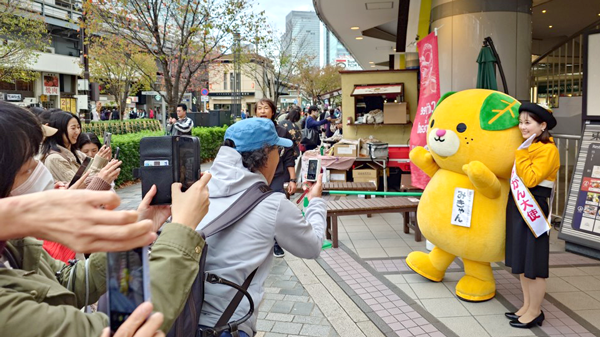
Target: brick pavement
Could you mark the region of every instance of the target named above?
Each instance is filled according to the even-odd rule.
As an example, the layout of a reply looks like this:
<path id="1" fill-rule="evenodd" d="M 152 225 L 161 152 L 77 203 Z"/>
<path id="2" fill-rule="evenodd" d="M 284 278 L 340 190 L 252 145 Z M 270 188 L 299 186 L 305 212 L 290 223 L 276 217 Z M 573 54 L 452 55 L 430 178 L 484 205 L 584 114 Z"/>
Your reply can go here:
<path id="1" fill-rule="evenodd" d="M 271 271 L 265 282 L 265 293 L 263 301 L 259 305 L 257 326 L 258 332 L 256 337 L 312 336 L 335 337 L 339 336 L 327 319 L 289 267 L 285 259 L 274 259 Z M 136 209 L 141 199 L 141 187 L 139 183 L 117 190 L 122 202 L 118 209 Z"/>

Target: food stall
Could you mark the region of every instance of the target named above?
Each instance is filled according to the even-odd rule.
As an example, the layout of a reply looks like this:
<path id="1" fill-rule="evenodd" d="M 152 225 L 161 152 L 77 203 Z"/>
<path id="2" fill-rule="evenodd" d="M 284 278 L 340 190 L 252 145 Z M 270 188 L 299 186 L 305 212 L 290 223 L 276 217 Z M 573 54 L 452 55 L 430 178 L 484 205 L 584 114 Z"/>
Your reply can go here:
<path id="1" fill-rule="evenodd" d="M 418 70 L 368 70 L 366 71 L 341 71 L 343 119 L 343 139 L 334 145 L 328 155 L 338 158 L 337 165 L 342 159 L 345 164 L 350 159 L 354 159 L 352 165 L 346 165 L 351 172 L 345 176 L 339 168 L 329 170 L 329 181 L 344 181 L 351 178 L 354 182 L 373 182 L 376 187 L 388 192 L 389 167 L 399 168 L 402 173 L 409 173 L 408 144 L 412 126 L 411 121 L 415 118 L 418 95 Z M 398 176 L 398 186 L 390 187 L 400 187 L 400 177 Z"/>

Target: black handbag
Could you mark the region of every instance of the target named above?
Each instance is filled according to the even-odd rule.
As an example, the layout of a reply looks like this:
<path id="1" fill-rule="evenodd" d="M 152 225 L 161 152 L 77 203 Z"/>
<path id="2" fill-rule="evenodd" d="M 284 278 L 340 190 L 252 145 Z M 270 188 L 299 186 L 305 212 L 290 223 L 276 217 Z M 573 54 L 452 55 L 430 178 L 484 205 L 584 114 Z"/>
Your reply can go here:
<path id="1" fill-rule="evenodd" d="M 141 179 L 142 185 L 142 196 L 145 196 L 152 186 L 156 184 L 157 190 L 156 195 L 152 200 L 151 205 L 160 205 L 171 204 L 172 197 L 171 192 L 171 185 L 175 182 L 181 182 L 183 191 L 190 187 L 195 181 L 199 180 L 200 174 L 200 146 L 198 138 L 193 136 L 162 136 L 158 137 L 145 137 L 140 140 L 140 167 L 133 170 L 133 177 Z"/>
<path id="2" fill-rule="evenodd" d="M 319 133 L 315 129 L 309 128 L 306 126 L 308 117 L 305 121 L 305 126 L 303 130 L 302 128 L 302 135 L 301 144 L 305 145 L 306 146 L 316 146 L 320 145 L 321 142 Z"/>

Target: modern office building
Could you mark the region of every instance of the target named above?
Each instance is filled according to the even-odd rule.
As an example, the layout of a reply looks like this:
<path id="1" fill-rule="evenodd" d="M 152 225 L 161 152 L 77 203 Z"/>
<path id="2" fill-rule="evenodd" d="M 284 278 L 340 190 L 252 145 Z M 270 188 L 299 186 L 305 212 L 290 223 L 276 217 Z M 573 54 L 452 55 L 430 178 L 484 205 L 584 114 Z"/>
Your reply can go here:
<path id="1" fill-rule="evenodd" d="M 322 57 L 324 64 L 338 64 L 342 66 L 345 70 L 360 70 L 362 69 L 354 59 L 354 58 L 348 51 L 341 42 L 337 39 L 333 33 L 326 28 L 324 28 L 324 41 Z"/>
<path id="2" fill-rule="evenodd" d="M 289 44 L 289 51 L 290 55 L 308 55 L 313 57 L 312 61 L 313 65 L 319 66 L 321 62 L 320 48 L 321 28 L 321 23 L 315 12 L 309 11 L 291 11 L 286 17 L 286 30 L 283 36 L 284 43 Z"/>
<path id="3" fill-rule="evenodd" d="M 75 23 L 81 15 L 81 1 L 71 0 L 34 0 L 24 4 L 30 5 L 29 10 L 39 13 L 46 23 L 48 32 L 51 36 L 51 42 L 38 56 L 36 62 L 32 64 L 31 69 L 38 74 L 34 80 L 29 82 L 19 81 L 12 83 L 0 81 L 0 98 L 17 104 L 24 105 L 39 103 L 48 108 L 58 108 L 75 113 L 77 112 L 78 77 L 82 72 L 80 65 L 80 52 L 81 48 L 78 27 Z"/>

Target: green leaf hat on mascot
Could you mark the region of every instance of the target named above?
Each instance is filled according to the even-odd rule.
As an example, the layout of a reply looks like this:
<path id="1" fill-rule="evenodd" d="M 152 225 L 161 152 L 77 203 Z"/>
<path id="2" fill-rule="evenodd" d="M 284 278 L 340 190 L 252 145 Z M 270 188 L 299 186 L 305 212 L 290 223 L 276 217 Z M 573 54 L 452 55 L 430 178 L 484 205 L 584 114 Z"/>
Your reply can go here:
<path id="1" fill-rule="evenodd" d="M 423 234 L 435 247 L 429 254 L 418 251 L 411 252 L 406 259 L 407 265 L 417 273 L 431 281 L 440 282 L 443 278 L 446 270 L 457 256 L 463 259 L 465 274 L 456 285 L 456 294 L 460 299 L 476 302 L 489 300 L 495 296 L 496 285 L 490 263 L 504 260 L 506 220 L 506 208 L 510 191 L 509 180 L 515 157 L 515 151 L 524 140 L 518 128 L 520 102 L 512 97 L 496 91 L 481 89 L 472 89 L 447 93 L 440 99 L 430 119 L 427 132 L 427 149 L 418 146 L 410 152 L 410 160 L 432 178 L 420 199 L 417 215 L 419 226 Z"/>

